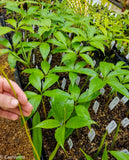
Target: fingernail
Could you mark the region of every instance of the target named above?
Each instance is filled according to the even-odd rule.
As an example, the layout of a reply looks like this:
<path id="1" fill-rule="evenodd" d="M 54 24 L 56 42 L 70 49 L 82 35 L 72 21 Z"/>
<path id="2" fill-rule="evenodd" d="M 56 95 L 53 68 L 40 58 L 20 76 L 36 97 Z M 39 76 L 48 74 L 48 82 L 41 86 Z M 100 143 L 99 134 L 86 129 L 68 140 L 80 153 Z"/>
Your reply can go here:
<path id="1" fill-rule="evenodd" d="M 18 100 L 14 99 L 11 100 L 11 105 L 13 106 L 17 106 L 18 104 Z"/>

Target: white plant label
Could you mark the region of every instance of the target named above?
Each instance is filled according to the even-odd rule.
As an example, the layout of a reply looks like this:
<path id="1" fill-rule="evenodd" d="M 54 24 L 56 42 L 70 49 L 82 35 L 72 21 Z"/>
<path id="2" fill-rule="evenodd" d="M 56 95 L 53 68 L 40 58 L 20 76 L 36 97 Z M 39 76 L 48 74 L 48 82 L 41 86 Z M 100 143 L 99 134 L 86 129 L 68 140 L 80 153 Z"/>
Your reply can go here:
<path id="1" fill-rule="evenodd" d="M 113 110 L 115 107 L 119 102 L 119 98 L 117 97 L 115 97 L 109 105 L 110 110 Z"/>
<path id="2" fill-rule="evenodd" d="M 95 137 L 96 134 L 95 133 L 94 129 L 90 129 L 92 130 L 88 133 L 88 137 L 90 141 L 91 143 Z"/>
<path id="3" fill-rule="evenodd" d="M 76 84 L 79 85 L 80 81 L 80 77 L 78 76 L 76 80 Z"/>
<path id="4" fill-rule="evenodd" d="M 25 37 L 25 31 L 23 31 L 23 40 Z"/>
<path id="5" fill-rule="evenodd" d="M 121 102 L 125 104 L 129 99 L 125 96 L 123 96 L 121 100 Z"/>
<path id="6" fill-rule="evenodd" d="M 93 107 L 93 109 L 95 113 L 96 114 L 98 110 L 99 106 L 99 105 L 98 101 L 95 101 Z"/>
<path id="7" fill-rule="evenodd" d="M 126 59 L 129 59 L 129 52 L 126 56 Z"/>
<path id="8" fill-rule="evenodd" d="M 61 87 L 64 91 L 66 84 L 66 80 L 67 79 L 63 78 Z"/>
<path id="9" fill-rule="evenodd" d="M 32 25 L 34 31 L 35 28 L 35 25 Z"/>
<path id="10" fill-rule="evenodd" d="M 120 151 L 124 153 L 126 154 L 129 154 L 129 151 L 127 149 L 124 149 Z"/>
<path id="11" fill-rule="evenodd" d="M 127 117 L 125 118 L 121 121 L 121 123 L 124 128 L 128 126 L 129 124 L 129 119 Z"/>
<path id="12" fill-rule="evenodd" d="M 52 55 L 50 55 L 48 62 L 50 64 L 52 59 Z"/>
<path id="13" fill-rule="evenodd" d="M 115 129 L 117 126 L 116 122 L 113 120 L 107 125 L 106 129 L 108 132 L 109 135 L 114 129 L 115 131 Z"/>
<path id="14" fill-rule="evenodd" d="M 103 96 L 105 92 L 105 89 L 103 88 L 102 89 L 101 87 L 100 92 Z"/>
<path id="15" fill-rule="evenodd" d="M 73 143 L 71 138 L 69 138 L 67 142 L 69 146 L 70 149 L 72 149 L 73 145 Z"/>
<path id="16" fill-rule="evenodd" d="M 95 77 L 92 77 L 88 80 L 90 81 Z"/>
<path id="17" fill-rule="evenodd" d="M 38 69 L 38 66 L 36 64 L 35 68 Z"/>
<path id="18" fill-rule="evenodd" d="M 111 44 L 111 49 L 112 49 L 115 43 L 115 41 L 112 41 Z"/>
<path id="19" fill-rule="evenodd" d="M 96 65 L 96 61 L 94 59 L 93 61 L 94 67 Z"/>
<path id="20" fill-rule="evenodd" d="M 33 54 L 33 64 L 35 64 L 35 54 Z"/>

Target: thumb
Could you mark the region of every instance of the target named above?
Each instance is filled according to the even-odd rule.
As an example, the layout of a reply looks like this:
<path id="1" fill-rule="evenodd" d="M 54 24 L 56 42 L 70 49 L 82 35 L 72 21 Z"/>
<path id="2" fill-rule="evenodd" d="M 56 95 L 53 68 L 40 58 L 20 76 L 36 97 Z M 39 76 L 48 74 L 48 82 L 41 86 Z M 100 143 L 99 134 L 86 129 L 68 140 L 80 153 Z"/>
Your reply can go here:
<path id="1" fill-rule="evenodd" d="M 0 94 L 0 107 L 5 109 L 12 108 L 16 108 L 17 107 L 19 102 L 18 101 L 17 99 L 11 96 L 3 94 Z"/>

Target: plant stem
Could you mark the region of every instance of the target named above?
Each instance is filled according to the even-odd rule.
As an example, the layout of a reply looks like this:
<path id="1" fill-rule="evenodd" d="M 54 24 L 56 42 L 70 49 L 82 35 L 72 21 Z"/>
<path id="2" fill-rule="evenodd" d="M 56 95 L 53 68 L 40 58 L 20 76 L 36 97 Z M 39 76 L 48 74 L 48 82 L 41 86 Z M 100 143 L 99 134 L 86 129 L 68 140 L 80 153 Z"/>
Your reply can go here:
<path id="1" fill-rule="evenodd" d="M 114 137 L 111 147 L 111 150 L 113 150 L 117 136 L 119 131 L 120 125 L 120 123 L 119 123 Z"/>
<path id="2" fill-rule="evenodd" d="M 86 79 L 86 80 L 83 85 L 82 84 L 81 90 L 81 92 L 87 83 L 90 77 L 88 75 Z"/>
<path id="3" fill-rule="evenodd" d="M 53 160 L 53 159 L 55 156 L 60 146 L 57 142 L 57 144 L 55 148 L 49 157 L 49 160 Z"/>
<path id="4" fill-rule="evenodd" d="M 113 92 L 105 105 L 105 109 L 107 107 L 112 98 L 114 94 L 114 92 Z"/>
<path id="5" fill-rule="evenodd" d="M 105 140 L 108 132 L 107 129 L 102 139 L 99 147 L 96 153 L 95 154 L 93 159 L 97 159 L 96 158 L 100 152 L 104 143 Z"/>
<path id="6" fill-rule="evenodd" d="M 40 158 L 34 145 L 31 138 L 30 134 L 29 134 L 25 119 L 24 118 L 21 107 L 20 102 L 18 106 L 19 106 L 19 108 L 23 122 L 27 136 L 28 136 L 29 142 L 30 142 L 33 149 L 36 155 L 38 160 L 40 160 Z M 16 99 L 17 99 L 17 96 L 15 91 L 10 81 L 9 80 L 9 79 L 1 67 L 0 65 L 0 69 L 2 73 L 5 77 L 11 88 Z"/>
<path id="7" fill-rule="evenodd" d="M 47 115 L 46 111 L 45 104 L 46 97 L 44 97 L 44 100 L 42 99 L 43 108 L 45 119 L 47 119 Z"/>

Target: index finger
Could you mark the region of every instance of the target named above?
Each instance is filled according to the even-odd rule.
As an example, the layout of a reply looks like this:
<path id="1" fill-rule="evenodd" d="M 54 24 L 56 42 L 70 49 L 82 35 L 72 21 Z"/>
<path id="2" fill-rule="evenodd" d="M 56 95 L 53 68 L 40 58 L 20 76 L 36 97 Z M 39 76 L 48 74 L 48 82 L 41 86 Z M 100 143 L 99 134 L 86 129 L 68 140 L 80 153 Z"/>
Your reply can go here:
<path id="1" fill-rule="evenodd" d="M 11 80 L 10 81 L 10 82 L 12 85 L 16 93 L 19 103 L 24 105 L 25 104 L 27 103 L 27 98 L 25 94 L 22 90 L 18 85 L 17 83 Z M 3 80 L 3 85 L 2 86 L 3 92 L 7 92 L 13 95 L 14 96 L 13 90 L 12 89 L 8 82 L 4 77 Z"/>

